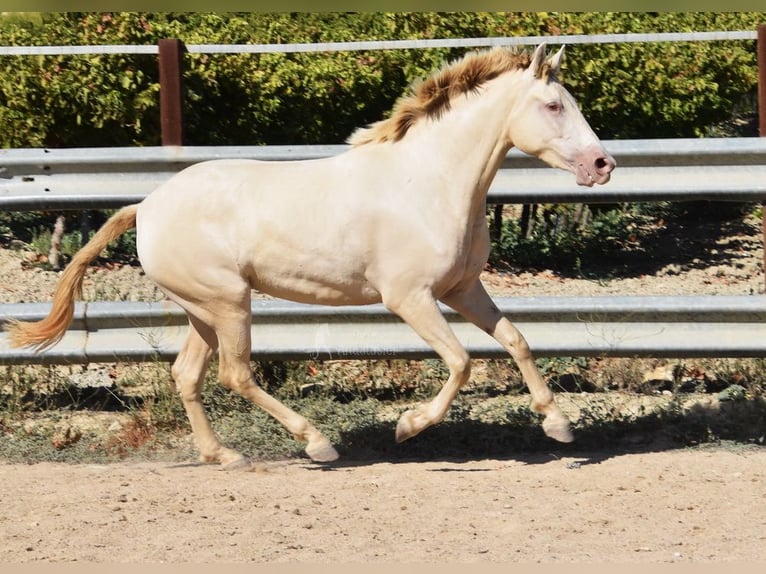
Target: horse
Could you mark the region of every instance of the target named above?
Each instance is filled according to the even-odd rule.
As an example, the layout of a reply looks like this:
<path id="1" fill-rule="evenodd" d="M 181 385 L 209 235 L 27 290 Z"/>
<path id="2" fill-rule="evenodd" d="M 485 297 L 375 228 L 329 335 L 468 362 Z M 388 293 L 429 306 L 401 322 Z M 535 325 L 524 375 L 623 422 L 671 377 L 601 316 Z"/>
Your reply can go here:
<path id="1" fill-rule="evenodd" d="M 572 427 L 540 374 L 525 338 L 495 305 L 479 279 L 490 250 L 485 196 L 511 146 L 571 173 L 582 187 L 607 183 L 616 165 L 581 113 L 576 102 L 558 80 L 564 48 L 549 57 L 544 43 L 533 51 L 499 47 L 471 52 L 411 85 L 386 118 L 354 131 L 344 152 L 328 158 L 290 161 L 215 159 L 185 167 L 137 203 L 118 210 L 73 258 L 59 279 L 49 315 L 38 322 L 13 321 L 6 327 L 13 345 L 33 347 L 39 352 L 59 341 L 70 323 L 88 265 L 110 242 L 135 226 L 138 258 L 147 276 L 188 314 L 188 335 L 171 368 L 171 384 L 182 400 L 201 461 L 232 469 L 249 463 L 244 455 L 220 443 L 200 402 L 203 377 L 216 350 L 219 358 L 219 382 L 265 410 L 305 444 L 305 452 L 312 461 L 329 462 L 339 458 L 335 447 L 314 425 L 258 386 L 251 370 L 251 289 L 296 302 L 331 305 L 381 304 L 404 321 L 440 356 L 449 369 L 448 379 L 434 398 L 400 414 L 394 437 L 399 443 L 443 420 L 460 388 L 470 379 L 470 357 L 442 314 L 437 302 L 442 302 L 494 337 L 516 361 L 531 395 L 531 408 L 543 416 L 542 431 L 561 443 L 573 441 Z"/>

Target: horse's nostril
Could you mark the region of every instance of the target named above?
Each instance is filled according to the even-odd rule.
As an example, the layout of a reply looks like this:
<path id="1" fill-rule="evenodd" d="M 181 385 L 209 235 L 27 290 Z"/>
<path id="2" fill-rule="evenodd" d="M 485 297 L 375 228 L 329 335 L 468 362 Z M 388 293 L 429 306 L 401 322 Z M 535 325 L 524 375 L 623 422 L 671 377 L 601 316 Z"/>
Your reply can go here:
<path id="1" fill-rule="evenodd" d="M 614 168 L 616 164 L 612 158 L 600 157 L 595 160 L 595 167 L 598 173 L 610 173 Z"/>

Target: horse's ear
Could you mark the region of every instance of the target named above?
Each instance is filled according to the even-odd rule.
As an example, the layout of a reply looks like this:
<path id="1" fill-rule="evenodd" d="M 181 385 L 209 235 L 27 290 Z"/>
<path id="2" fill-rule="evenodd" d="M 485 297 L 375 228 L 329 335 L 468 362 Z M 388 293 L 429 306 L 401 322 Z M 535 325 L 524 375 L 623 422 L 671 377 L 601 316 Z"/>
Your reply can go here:
<path id="1" fill-rule="evenodd" d="M 561 64 L 563 59 L 565 46 L 561 45 L 563 46 L 547 61 L 550 67 L 550 71 L 554 76 L 558 74 L 560 70 Z"/>
<path id="2" fill-rule="evenodd" d="M 535 78 L 541 78 L 543 74 L 543 68 L 545 60 L 546 52 L 546 44 L 544 42 L 538 45 L 533 54 L 531 59 L 530 68 Z"/>

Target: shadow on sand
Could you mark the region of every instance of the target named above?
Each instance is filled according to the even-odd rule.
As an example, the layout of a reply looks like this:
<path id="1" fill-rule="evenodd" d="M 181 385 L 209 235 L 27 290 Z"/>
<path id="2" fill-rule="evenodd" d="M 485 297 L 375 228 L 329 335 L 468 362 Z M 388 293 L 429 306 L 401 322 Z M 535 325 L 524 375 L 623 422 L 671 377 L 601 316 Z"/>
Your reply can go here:
<path id="1" fill-rule="evenodd" d="M 341 456 L 338 462 L 315 465 L 318 471 L 383 462 L 398 463 L 421 461 L 461 462 L 488 459 L 513 460 L 531 464 L 540 464 L 563 458 L 576 458 L 575 465 L 596 464 L 608 459 L 628 454 L 657 452 L 708 444 L 725 444 L 732 448 L 762 448 L 766 443 L 766 399 L 757 399 L 723 402 L 716 406 L 699 404 L 687 409 L 664 409 L 641 416 L 622 420 L 596 420 L 575 425 L 575 442 L 568 444 L 557 443 L 544 435 L 537 419 L 511 424 L 470 420 L 447 420 L 400 444 L 393 442 L 394 423 L 381 423 L 342 433 L 337 448 Z"/>

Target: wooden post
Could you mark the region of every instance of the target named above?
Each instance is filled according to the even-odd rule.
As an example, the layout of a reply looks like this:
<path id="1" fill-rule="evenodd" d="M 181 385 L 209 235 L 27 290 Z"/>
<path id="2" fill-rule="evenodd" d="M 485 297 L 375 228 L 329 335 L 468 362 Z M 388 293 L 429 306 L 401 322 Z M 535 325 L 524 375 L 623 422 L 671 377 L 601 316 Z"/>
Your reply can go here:
<path id="1" fill-rule="evenodd" d="M 183 131 L 183 54 L 187 51 L 182 41 L 178 39 L 161 39 L 158 44 L 159 50 L 160 104 L 161 123 L 162 145 L 183 145 L 184 136 Z"/>
<path id="2" fill-rule="evenodd" d="M 757 41 L 758 84 L 758 102 L 759 134 L 760 137 L 766 137 L 766 24 L 762 24 L 758 26 Z M 766 282 L 766 201 L 761 201 L 762 213 L 762 228 L 764 251 L 764 273 Z"/>

